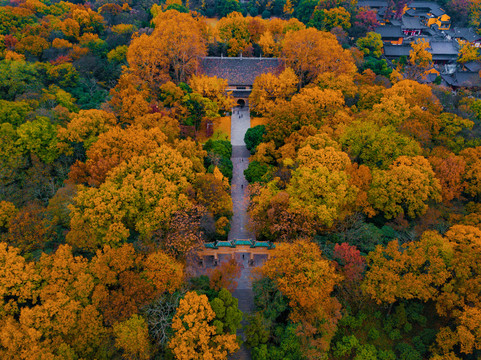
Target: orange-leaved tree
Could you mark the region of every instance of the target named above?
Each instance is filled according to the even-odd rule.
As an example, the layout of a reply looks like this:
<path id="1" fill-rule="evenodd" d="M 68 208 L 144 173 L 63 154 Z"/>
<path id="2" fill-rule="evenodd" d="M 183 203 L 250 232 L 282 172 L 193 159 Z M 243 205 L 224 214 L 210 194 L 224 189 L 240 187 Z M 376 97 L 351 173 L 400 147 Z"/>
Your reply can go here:
<path id="1" fill-rule="evenodd" d="M 260 270 L 262 275 L 273 280 L 280 292 L 289 299 L 289 305 L 291 309 L 289 317 L 293 322 L 300 324 L 299 333 L 304 344 L 306 353 L 322 353 L 328 349 L 330 341 L 334 335 L 337 327 L 337 322 L 340 318 L 340 305 L 336 298 L 331 296 L 335 286 L 342 280 L 342 276 L 336 272 L 333 265 L 323 257 L 321 252 L 317 245 L 307 240 L 300 240 L 291 244 L 278 244 L 271 257 Z"/>
<path id="2" fill-rule="evenodd" d="M 311 82 L 320 74 L 324 72 L 332 72 L 336 74 L 352 74 L 357 70 L 351 54 L 348 50 L 344 50 L 333 34 L 326 32 L 319 31 L 314 28 L 308 28 L 297 31 L 288 32 L 285 37 L 283 44 L 282 54 L 286 59 L 287 65 L 293 69 L 299 78 L 299 87 L 303 86 Z"/>
<path id="3" fill-rule="evenodd" d="M 206 49 L 203 25 L 201 21 L 193 18 L 190 14 L 180 13 L 174 10 L 159 13 L 153 20 L 155 27 L 154 32 L 150 35 L 143 34 L 132 40 L 127 53 L 127 60 L 132 72 L 148 83 L 150 89 L 156 89 L 164 83 L 170 80 L 177 82 L 185 82 L 195 70 L 198 64 L 199 58 L 206 55 Z"/>

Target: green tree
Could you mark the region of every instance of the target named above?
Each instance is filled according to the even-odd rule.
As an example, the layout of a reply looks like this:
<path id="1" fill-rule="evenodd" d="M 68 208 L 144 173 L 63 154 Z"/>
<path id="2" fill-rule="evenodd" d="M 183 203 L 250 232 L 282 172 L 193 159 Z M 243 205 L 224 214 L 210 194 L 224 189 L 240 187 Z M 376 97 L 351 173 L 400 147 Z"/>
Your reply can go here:
<path id="1" fill-rule="evenodd" d="M 246 170 L 244 170 L 244 174 L 246 179 L 249 183 L 258 182 L 265 182 L 271 180 L 271 173 L 273 168 L 274 167 L 268 164 L 262 163 L 255 161 L 251 162 Z"/>
<path id="2" fill-rule="evenodd" d="M 27 115 L 32 109 L 31 105 L 26 101 L 12 101 L 0 100 L 0 123 L 9 123 L 14 126 L 18 126 L 24 122 Z"/>
<path id="3" fill-rule="evenodd" d="M 247 344 L 252 348 L 257 347 L 268 342 L 270 334 L 268 330 L 262 315 L 260 312 L 248 317 L 249 324 L 247 326 L 245 331 Z"/>
<path id="4" fill-rule="evenodd" d="M 376 167 L 382 169 L 386 169 L 400 156 L 413 156 L 420 155 L 422 150 L 418 142 L 405 135 L 401 134 L 392 126 L 387 126 L 381 127 L 370 121 L 363 121 L 354 123 L 346 129 L 340 140 L 341 144 L 347 149 L 350 155 L 359 160 L 359 162 L 370 167 Z"/>
<path id="5" fill-rule="evenodd" d="M 17 132 L 18 139 L 17 139 L 16 143 L 19 149 L 24 153 L 29 153 L 34 154 L 40 158 L 44 163 L 52 163 L 60 155 L 57 146 L 58 141 L 57 138 L 57 130 L 56 128 L 47 117 L 38 117 L 34 120 L 23 124 L 18 127 Z"/>
<path id="6" fill-rule="evenodd" d="M 35 64 L 21 61 L 2 60 L 4 61 L 0 61 L 0 99 L 12 101 L 26 92 L 34 92 L 39 90 L 42 84 L 40 75 Z"/>
<path id="7" fill-rule="evenodd" d="M 256 126 L 248 129 L 245 134 L 244 139 L 247 149 L 252 153 L 250 154 L 254 154 L 257 147 L 262 141 L 263 136 L 266 132 L 265 127 L 264 125 L 258 125 Z"/>
<path id="8" fill-rule="evenodd" d="M 241 10 L 240 4 L 238 0 L 217 0 L 215 6 L 215 10 L 217 15 L 221 18 L 225 17 L 229 14 L 233 12 L 240 12 Z"/>
<path id="9" fill-rule="evenodd" d="M 213 324 L 216 328 L 217 334 L 235 334 L 237 330 L 241 327 L 242 313 L 238 308 L 238 299 L 232 296 L 232 295 L 226 288 L 222 288 L 215 299 L 210 302 L 212 309 L 216 314 Z"/>
<path id="10" fill-rule="evenodd" d="M 382 55 L 383 43 L 381 39 L 381 35 L 377 33 L 373 32 L 368 32 L 365 37 L 359 38 L 356 42 L 356 44 L 361 51 L 367 56 L 371 55 L 378 58 Z"/>
<path id="11" fill-rule="evenodd" d="M 115 336 L 115 342 L 117 347 L 123 350 L 125 355 L 127 355 L 129 359 L 144 360 L 150 359 L 151 347 L 149 340 L 149 336 L 147 323 L 144 318 L 136 314 L 134 314 L 127 320 L 120 323 L 116 323 L 113 327 L 113 332 Z"/>

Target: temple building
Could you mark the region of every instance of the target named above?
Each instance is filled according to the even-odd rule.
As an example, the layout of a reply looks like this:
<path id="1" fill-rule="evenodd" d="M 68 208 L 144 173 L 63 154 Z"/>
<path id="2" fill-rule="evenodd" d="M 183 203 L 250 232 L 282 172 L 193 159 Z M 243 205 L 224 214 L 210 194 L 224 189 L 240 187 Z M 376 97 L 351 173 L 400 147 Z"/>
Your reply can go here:
<path id="1" fill-rule="evenodd" d="M 249 95 L 250 95 L 255 78 L 262 74 L 268 73 L 279 74 L 284 68 L 284 64 L 282 60 L 278 58 L 237 57 L 206 57 L 201 60 L 198 73 L 213 77 L 214 76 L 228 80 L 228 91 L 232 91 L 233 96 L 237 101 L 239 105 L 243 105 L 247 104 Z"/>

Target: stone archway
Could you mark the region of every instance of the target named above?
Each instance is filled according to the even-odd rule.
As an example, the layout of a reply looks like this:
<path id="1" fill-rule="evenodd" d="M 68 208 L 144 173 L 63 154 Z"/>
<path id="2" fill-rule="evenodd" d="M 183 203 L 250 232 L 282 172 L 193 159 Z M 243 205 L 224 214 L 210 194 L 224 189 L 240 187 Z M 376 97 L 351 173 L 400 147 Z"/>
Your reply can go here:
<path id="1" fill-rule="evenodd" d="M 244 107 L 246 104 L 245 100 L 243 99 L 238 99 L 237 101 L 237 105 L 240 107 Z"/>

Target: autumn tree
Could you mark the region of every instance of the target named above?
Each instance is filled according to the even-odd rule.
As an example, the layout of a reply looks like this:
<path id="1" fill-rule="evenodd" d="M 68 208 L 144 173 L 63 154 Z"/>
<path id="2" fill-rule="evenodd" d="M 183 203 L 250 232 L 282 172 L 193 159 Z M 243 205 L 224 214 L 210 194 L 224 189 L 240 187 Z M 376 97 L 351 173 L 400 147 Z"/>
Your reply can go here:
<path id="1" fill-rule="evenodd" d="M 142 116 L 136 117 L 132 122 L 135 126 L 141 127 L 147 130 L 153 128 L 157 128 L 163 133 L 167 136 L 167 141 L 173 143 L 179 137 L 180 131 L 179 121 L 175 117 L 165 113 L 161 112 L 154 113 L 148 114 Z"/>
<path id="2" fill-rule="evenodd" d="M 273 255 L 263 266 L 260 270 L 263 275 L 273 280 L 281 293 L 289 299 L 290 312 L 289 317 L 294 323 L 299 323 L 298 333 L 305 345 L 304 350 L 305 354 L 319 354 L 328 349 L 330 341 L 336 330 L 336 324 L 340 317 L 340 306 L 337 300 L 331 296 L 335 285 L 341 281 L 342 277 L 335 272 L 329 261 L 323 258 L 320 250 L 315 244 L 306 240 L 301 240 L 292 244 L 278 244 Z"/>
<path id="3" fill-rule="evenodd" d="M 408 104 L 413 107 L 418 106 L 425 109 L 433 114 L 439 114 L 442 110 L 442 106 L 438 98 L 433 93 L 431 87 L 426 84 L 421 84 L 416 81 L 407 79 L 395 83 L 391 88 L 383 89 L 383 95 L 386 97 L 390 97 L 395 95 L 403 97 Z"/>
<path id="4" fill-rule="evenodd" d="M 401 246 L 396 240 L 391 242 L 385 247 L 377 246 L 375 251 L 371 252 L 366 259 L 369 269 L 366 273 L 362 286 L 363 290 L 379 303 L 392 304 L 401 298 L 408 299 L 420 299 L 424 301 L 435 299 L 439 294 L 437 288 L 444 284 L 448 276 L 446 266 L 442 258 L 442 238 L 438 235 L 425 233 L 420 242 L 414 242 Z"/>
<path id="5" fill-rule="evenodd" d="M 446 326 L 441 327 L 436 336 L 436 344 L 432 347 L 436 358 L 451 358 L 459 353 L 469 354 L 480 347 L 479 320 L 480 299 L 481 289 L 478 282 L 481 275 L 479 264 L 481 231 L 475 227 L 460 225 L 452 226 L 443 236 L 433 231 L 426 231 L 418 241 L 412 241 L 400 247 L 397 241 L 390 242 L 386 247 L 378 246 L 375 251 L 368 255 L 367 262 L 369 267 L 362 285 L 363 290 L 379 303 L 391 304 L 402 299 L 416 299 L 435 302 L 437 314 L 446 319 Z"/>
<path id="6" fill-rule="evenodd" d="M 66 128 L 59 128 L 57 137 L 62 140 L 74 143 L 83 143 L 84 148 L 87 149 L 97 140 L 99 135 L 107 131 L 116 125 L 117 121 L 116 117 L 111 113 L 101 110 L 91 109 L 93 110 L 81 110 L 78 114 L 74 113 Z"/>
<path id="7" fill-rule="evenodd" d="M 339 244 L 335 244 L 333 256 L 334 258 L 340 266 L 341 272 L 343 276 L 343 280 L 338 287 L 339 294 L 338 299 L 344 304 L 348 304 L 351 306 L 357 306 L 359 309 L 366 297 L 363 293 L 360 287 L 361 281 L 363 277 L 366 266 L 366 262 L 364 258 L 356 247 L 347 243 L 343 243 Z"/>
<path id="8" fill-rule="evenodd" d="M 388 126 L 380 127 L 369 121 L 356 122 L 349 126 L 341 137 L 340 141 L 354 159 L 358 159 L 359 163 L 364 164 L 370 167 L 376 167 L 382 169 L 386 169 L 400 156 L 415 156 L 421 154 L 421 147 L 416 141 L 400 133 L 392 126 Z"/>
<path id="9" fill-rule="evenodd" d="M 346 74 L 355 73 L 355 67 L 350 51 L 342 49 L 334 35 L 311 28 L 300 30 L 287 33 L 283 45 L 282 55 L 286 58 L 286 64 L 294 70 L 299 79 L 299 87 L 303 86 L 311 82 L 321 73 L 328 71 L 338 74 L 348 73 Z"/>
<path id="10" fill-rule="evenodd" d="M 21 308 L 28 303 L 37 301 L 37 289 L 40 284 L 41 279 L 35 269 L 35 264 L 31 262 L 27 262 L 19 253 L 19 249 L 8 245 L 4 242 L 0 242 L 0 262 L 1 266 L 0 275 L 0 319 L 7 315 L 18 315 Z"/>
<path id="11" fill-rule="evenodd" d="M 430 47 L 430 43 L 423 38 L 421 38 L 410 44 L 412 48 L 410 51 L 408 61 L 410 65 L 406 72 L 408 73 L 407 78 L 414 80 L 418 80 L 423 78 L 424 72 L 432 67 L 432 54 L 428 50 Z"/>
<path id="12" fill-rule="evenodd" d="M 18 210 L 13 203 L 5 201 L 0 201 L 0 229 L 4 230 L 8 229 L 10 225 L 10 221 L 17 215 L 18 211 Z"/>
<path id="13" fill-rule="evenodd" d="M 468 44 L 467 42 L 462 44 L 459 50 L 457 63 L 464 64 L 471 61 L 476 61 L 480 59 L 480 56 L 477 48 L 469 43 Z"/>
<path id="14" fill-rule="evenodd" d="M 260 114 L 265 114 L 269 112 L 271 108 L 275 106 L 275 100 L 289 100 L 296 93 L 298 80 L 294 72 L 291 68 L 287 68 L 277 76 L 271 73 L 262 74 L 255 79 L 249 99 L 250 108 Z"/>
<path id="15" fill-rule="evenodd" d="M 236 334 L 217 334 L 217 328 L 212 323 L 216 315 L 209 303 L 208 298 L 204 295 L 198 295 L 194 292 L 188 292 L 181 301 L 172 322 L 174 333 L 169 345 L 176 359 L 182 360 L 211 358 L 212 359 L 225 359 L 229 353 L 235 352 L 240 346 L 236 343 Z"/>
<path id="16" fill-rule="evenodd" d="M 209 235 L 212 235 L 212 229 L 208 229 L 205 223 L 209 218 L 213 223 L 214 219 L 202 205 L 195 205 L 188 209 L 178 209 L 172 216 L 167 231 L 159 231 L 154 233 L 152 240 L 156 243 L 160 243 L 160 246 L 170 255 L 178 259 L 185 260 L 191 251 L 200 247 Z"/>
<path id="17" fill-rule="evenodd" d="M 193 92 L 195 92 L 217 104 L 218 108 L 223 112 L 230 111 L 234 104 L 231 92 L 227 92 L 227 80 L 215 77 L 209 77 L 205 75 L 193 75 L 189 80 L 189 84 Z"/>
<path id="18" fill-rule="evenodd" d="M 268 57 L 271 56 L 276 56 L 274 57 L 280 56 L 281 52 L 281 44 L 279 40 L 277 42 L 276 40 L 272 33 L 268 30 L 263 33 L 262 33 L 258 42 L 258 45 L 261 47 L 263 55 Z"/>
<path id="19" fill-rule="evenodd" d="M 148 83 L 144 81 L 140 74 L 134 71 L 135 72 L 125 72 L 121 74 L 116 86 L 110 90 L 111 99 L 110 103 L 115 112 L 119 117 L 122 123 L 132 124 L 135 118 L 151 113 L 151 108 L 148 99 L 152 96 L 152 92 L 149 88 Z"/>
<path id="20" fill-rule="evenodd" d="M 89 188 L 81 187 L 75 199 L 75 204 L 71 207 L 71 230 L 67 236 L 67 241 L 75 246 L 93 249 L 109 244 L 116 246 L 128 239 L 131 230 L 135 230 L 144 240 L 148 240 L 155 230 L 166 227 L 173 213 L 179 209 L 189 207 L 189 202 L 187 197 L 183 192 L 193 177 L 192 162 L 177 151 L 162 144 L 157 150 L 147 156 L 140 156 L 132 158 L 129 162 L 124 162 L 111 172 L 104 183 L 98 188 Z"/>
<path id="21" fill-rule="evenodd" d="M 474 122 L 470 120 L 445 111 L 438 116 L 438 130 L 436 134 L 434 134 L 433 139 L 434 144 L 445 147 L 456 153 L 462 150 L 466 145 L 466 140 L 463 134 L 473 128 Z"/>
<path id="22" fill-rule="evenodd" d="M 290 242 L 300 237 L 313 235 L 315 231 L 315 225 L 307 217 L 305 211 L 296 211 L 290 207 L 290 195 L 285 191 L 281 191 L 275 183 L 270 183 L 264 187 L 259 184 L 251 185 L 251 200 L 249 208 L 249 214 L 252 227 L 255 230 L 257 238 L 267 239 L 286 242 Z"/>
<path id="23" fill-rule="evenodd" d="M 43 254 L 39 261 L 35 264 L 40 286 L 30 306 L 26 306 L 21 308 L 19 317 L 13 318 L 8 317 L 2 320 L 9 326 L 2 326 L 2 339 L 14 337 L 24 338 L 23 342 L 4 343 L 2 349 L 5 355 L 14 351 L 18 354 L 26 354 L 24 358 L 35 358 L 32 353 L 36 349 L 41 354 L 48 349 L 48 353 L 42 357 L 54 357 L 66 352 L 74 356 L 98 357 L 104 350 L 107 332 L 102 323 L 102 317 L 99 311 L 90 302 L 93 286 L 93 279 L 88 270 L 89 265 L 87 259 L 73 255 L 70 246 L 62 245 L 51 255 Z"/>
<path id="24" fill-rule="evenodd" d="M 282 145 L 286 138 L 294 132 L 300 130 L 303 126 L 307 126 L 311 125 L 318 129 L 326 125 L 336 127 L 341 123 L 345 121 L 350 122 L 350 118 L 344 111 L 345 102 L 341 91 L 328 89 L 322 90 L 316 87 L 311 88 L 304 88 L 297 94 L 292 97 L 291 101 L 277 101 L 276 105 L 272 107 L 267 116 L 266 133 L 266 140 L 274 140 L 277 146 Z"/>
<path id="25" fill-rule="evenodd" d="M 161 251 L 153 252 L 146 256 L 136 253 L 132 245 L 126 244 L 118 248 L 112 248 L 106 245 L 102 250 L 98 250 L 91 262 L 91 271 L 95 281 L 92 298 L 94 304 L 102 311 L 105 323 L 110 324 L 127 319 L 138 311 L 140 307 L 167 291 L 171 293 L 178 289 L 183 279 L 183 267 L 176 261 Z"/>
<path id="26" fill-rule="evenodd" d="M 45 209 L 40 206 L 40 205 L 32 203 L 27 205 L 18 211 L 15 216 L 12 216 L 8 224 L 8 232 L 3 238 L 3 240 L 21 250 L 22 254 L 27 254 L 39 249 L 43 249 L 51 236 L 51 229 L 45 215 Z"/>
<path id="27" fill-rule="evenodd" d="M 87 158 L 84 164 L 78 161 L 73 165 L 69 176 L 75 183 L 86 183 L 92 186 L 98 186 L 104 182 L 108 172 L 124 161 L 130 160 L 133 156 L 145 156 L 155 151 L 162 144 L 167 142 L 167 136 L 157 128 L 144 129 L 136 126 L 123 129 L 119 127 L 113 127 L 98 137 L 97 141 L 90 146 L 86 152 Z"/>
<path id="28" fill-rule="evenodd" d="M 113 330 L 115 337 L 116 346 L 124 351 L 126 358 L 144 360 L 150 359 L 150 346 L 147 322 L 140 316 L 134 314 L 129 319 L 114 325 Z"/>
<path id="29" fill-rule="evenodd" d="M 336 220 L 341 219 L 347 215 L 350 206 L 355 201 L 358 189 L 349 183 L 349 175 L 346 170 L 350 163 L 348 156 L 344 153 L 328 147 L 320 150 L 313 150 L 309 145 L 299 150 L 298 162 L 300 166 L 292 173 L 292 177 L 286 191 L 289 195 L 289 202 L 291 208 L 301 212 L 305 212 L 307 218 L 315 224 L 328 227 L 332 225 Z"/>
<path id="30" fill-rule="evenodd" d="M 237 56 L 241 53 L 245 52 L 250 44 L 250 39 L 251 35 L 249 31 L 248 22 L 240 12 L 232 12 L 226 16 L 222 18 L 217 22 L 215 30 L 220 40 L 227 44 L 228 48 L 227 52 L 229 56 Z"/>
<path id="31" fill-rule="evenodd" d="M 480 158 L 481 150 L 480 146 L 473 148 L 468 148 L 461 151 L 460 156 L 462 156 L 466 162 L 466 170 L 464 176 L 466 183 L 465 192 L 469 195 L 473 197 L 479 197 L 481 194 L 480 188 L 481 180 L 481 162 Z"/>
<path id="32" fill-rule="evenodd" d="M 466 166 L 466 162 L 463 158 L 448 151 L 443 151 L 440 149 L 437 151 L 433 151 L 433 154 L 428 159 L 436 175 L 440 182 L 443 202 L 449 203 L 451 200 L 459 198 L 464 190 L 465 185 L 463 178 Z"/>
<path id="33" fill-rule="evenodd" d="M 213 174 L 198 174 L 194 182 L 194 186 L 196 189 L 196 199 L 198 203 L 206 207 L 214 216 L 219 217 L 223 216 L 228 217 L 232 216 L 233 207 L 232 200 L 230 196 L 230 186 L 227 179 L 221 174 L 217 167 L 216 167 Z"/>
<path id="34" fill-rule="evenodd" d="M 371 188 L 368 193 L 369 201 L 376 210 L 382 212 L 384 216 L 388 219 L 404 214 L 412 218 L 424 214 L 427 210 L 429 201 L 435 201 L 439 202 L 441 199 L 441 187 L 429 163 L 424 157 L 419 156 L 411 157 L 401 156 L 386 170 L 375 170 L 372 175 L 373 177 Z"/>
<path id="35" fill-rule="evenodd" d="M 230 259 L 232 260 L 222 262 L 219 266 L 211 270 L 209 274 L 210 282 L 210 287 L 215 290 L 219 291 L 223 288 L 228 290 L 232 292 L 236 289 L 238 284 L 235 280 L 237 278 L 240 276 L 241 270 L 240 266 L 234 258 Z"/>
<path id="36" fill-rule="evenodd" d="M 144 34 L 132 40 L 127 53 L 127 60 L 132 71 L 149 84 L 150 88 L 155 89 L 162 84 L 172 79 L 177 82 L 186 82 L 188 76 L 194 72 L 198 63 L 198 59 L 206 55 L 206 47 L 201 22 L 192 18 L 191 14 L 180 13 L 175 10 L 169 10 L 161 13 L 153 19 L 155 29 L 151 36 Z"/>

